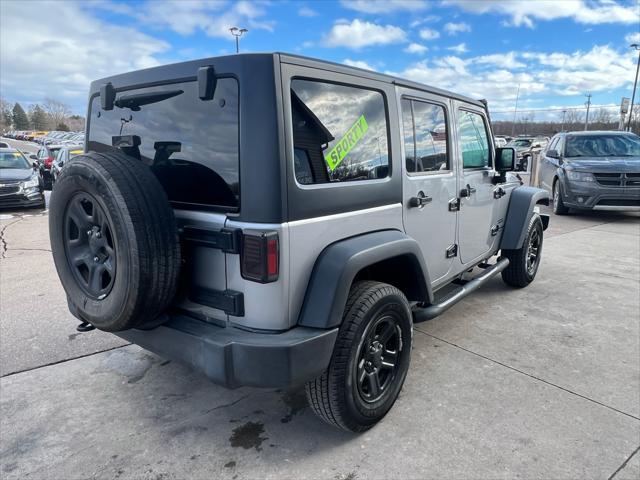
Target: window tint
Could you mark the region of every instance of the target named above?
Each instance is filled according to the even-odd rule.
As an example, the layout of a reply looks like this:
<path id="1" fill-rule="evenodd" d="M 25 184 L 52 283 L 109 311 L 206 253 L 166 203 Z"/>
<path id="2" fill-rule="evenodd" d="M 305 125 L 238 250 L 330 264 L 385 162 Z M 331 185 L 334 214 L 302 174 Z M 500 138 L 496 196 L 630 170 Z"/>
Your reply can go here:
<path id="1" fill-rule="evenodd" d="M 464 168 L 475 168 L 490 166 L 490 160 L 489 143 L 483 119 L 481 115 L 471 112 L 459 111 L 459 139 L 462 155 Z"/>
<path id="2" fill-rule="evenodd" d="M 374 179 L 387 177 L 389 173 L 389 164 L 386 111 L 382 93 L 365 89 L 316 81 L 294 79 L 291 84 L 291 94 L 294 152 L 294 168 L 297 181 L 302 184 L 322 183 Z"/>
<path id="3" fill-rule="evenodd" d="M 112 136 L 138 136 L 141 145 L 121 147 L 123 151 L 148 165 L 161 183 L 171 201 L 183 204 L 197 204 L 233 208 L 239 206 L 239 147 L 238 112 L 238 84 L 234 78 L 218 78 L 214 99 L 205 102 L 199 99 L 197 82 L 186 82 L 140 89 L 117 93 L 116 102 L 124 96 L 164 93 L 158 100 L 130 108 L 116 106 L 110 111 L 101 111 L 99 96 L 92 101 L 89 129 L 89 150 L 98 151 L 112 150 Z"/>
<path id="4" fill-rule="evenodd" d="M 447 143 L 446 117 L 444 108 L 441 106 L 419 101 L 403 99 L 402 101 L 406 163 L 407 172 L 412 173 L 441 171 L 450 169 L 449 163 Z"/>

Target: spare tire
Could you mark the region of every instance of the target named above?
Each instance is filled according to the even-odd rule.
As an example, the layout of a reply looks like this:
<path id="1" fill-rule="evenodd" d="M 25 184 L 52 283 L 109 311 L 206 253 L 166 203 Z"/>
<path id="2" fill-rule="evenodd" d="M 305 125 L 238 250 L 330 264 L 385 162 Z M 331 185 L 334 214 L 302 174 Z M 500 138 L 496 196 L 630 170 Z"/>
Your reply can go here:
<path id="1" fill-rule="evenodd" d="M 71 311 L 79 318 L 102 330 L 117 331 L 133 328 L 148 328 L 162 322 L 164 312 L 174 298 L 177 287 L 180 263 L 180 246 L 174 214 L 164 190 L 149 168 L 138 160 L 118 151 L 106 153 L 89 153 L 75 157 L 62 170 L 56 182 L 56 188 L 50 197 L 49 228 L 52 252 L 57 271 L 68 298 Z"/>

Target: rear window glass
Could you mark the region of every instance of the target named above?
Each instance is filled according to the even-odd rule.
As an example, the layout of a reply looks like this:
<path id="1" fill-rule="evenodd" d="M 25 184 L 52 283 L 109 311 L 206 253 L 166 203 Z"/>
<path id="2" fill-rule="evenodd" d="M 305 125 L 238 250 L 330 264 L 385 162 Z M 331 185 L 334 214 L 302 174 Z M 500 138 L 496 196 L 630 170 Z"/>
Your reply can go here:
<path id="1" fill-rule="evenodd" d="M 310 184 L 378 179 L 389 176 L 389 163 L 386 108 L 382 94 L 376 91 L 324 82 L 294 79 L 291 84 L 291 94 L 294 152 L 294 168 L 297 182 L 301 184 Z"/>
<path id="2" fill-rule="evenodd" d="M 170 200 L 175 203 L 189 205 L 203 205 L 235 209 L 239 204 L 239 136 L 238 85 L 236 80 L 231 78 L 219 78 L 213 100 L 205 101 L 199 99 L 197 82 L 186 82 L 127 91 L 117 93 L 116 100 L 134 95 L 164 93 L 156 96 L 151 103 L 121 108 L 115 105 L 112 111 L 101 111 L 100 96 L 93 99 L 91 107 L 88 149 L 97 152 L 113 150 L 112 141 L 114 136 L 138 136 L 141 145 L 121 147 L 124 152 L 139 159 L 150 167 L 164 188 Z"/>

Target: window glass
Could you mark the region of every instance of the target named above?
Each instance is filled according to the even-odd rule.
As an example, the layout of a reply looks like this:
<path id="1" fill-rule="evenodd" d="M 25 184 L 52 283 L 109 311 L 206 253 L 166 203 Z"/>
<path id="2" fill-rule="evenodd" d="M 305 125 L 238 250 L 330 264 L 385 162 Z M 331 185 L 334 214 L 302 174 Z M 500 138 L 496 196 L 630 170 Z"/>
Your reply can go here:
<path id="1" fill-rule="evenodd" d="M 486 167 L 490 165 L 490 160 L 489 143 L 483 119 L 481 115 L 472 112 L 460 111 L 459 114 L 460 118 L 459 123 L 459 139 L 462 155 L 464 168 L 473 168 Z"/>
<path id="2" fill-rule="evenodd" d="M 382 94 L 371 90 L 316 81 L 294 79 L 291 84 L 291 97 L 294 147 L 294 168 L 297 181 L 302 184 L 321 183 L 375 179 L 387 177 L 389 173 L 389 162 L 386 111 Z"/>
<path id="3" fill-rule="evenodd" d="M 556 144 L 558 143 L 559 137 L 557 137 L 553 139 L 552 140 L 548 146 L 547 151 L 553 150 L 556 149 Z"/>
<path id="4" fill-rule="evenodd" d="M 401 103 L 403 123 L 405 155 L 406 171 L 408 172 L 416 172 L 416 157 L 413 116 L 412 109 L 412 101 L 407 99 L 402 99 Z"/>
<path id="5" fill-rule="evenodd" d="M 121 150 L 148 165 L 166 191 L 170 201 L 185 204 L 194 204 L 233 208 L 239 206 L 239 137 L 238 82 L 231 78 L 218 78 L 214 99 L 205 102 L 198 97 L 198 84 L 194 81 L 144 88 L 118 93 L 115 107 L 110 111 L 102 111 L 99 97 L 94 98 L 91 106 L 88 149 L 94 151 L 112 151 L 112 137 L 123 136 L 137 136 L 140 142 L 139 146 L 122 146 Z M 149 94 L 148 101 L 139 105 L 130 103 L 139 95 Z"/>
<path id="6" fill-rule="evenodd" d="M 408 157 L 407 162 L 407 172 L 412 173 L 442 171 L 449 169 L 449 164 L 447 148 L 447 136 L 445 111 L 444 107 L 424 102 L 403 100 L 403 121 L 405 125 L 405 149 Z M 407 106 L 410 101 L 409 114 L 413 113 L 412 118 L 407 119 Z M 411 142 L 407 144 L 407 134 L 412 134 Z M 408 131 L 407 126 L 408 121 L 412 123 L 412 128 Z"/>

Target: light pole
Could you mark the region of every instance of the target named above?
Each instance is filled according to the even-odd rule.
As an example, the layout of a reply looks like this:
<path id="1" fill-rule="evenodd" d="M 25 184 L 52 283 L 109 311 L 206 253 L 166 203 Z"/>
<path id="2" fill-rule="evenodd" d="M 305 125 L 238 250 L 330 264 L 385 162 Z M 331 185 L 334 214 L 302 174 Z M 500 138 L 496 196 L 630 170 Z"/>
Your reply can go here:
<path id="1" fill-rule="evenodd" d="M 520 84 L 518 84 L 514 111 L 514 117 L 513 121 L 512 128 L 511 136 L 514 137 L 515 133 L 515 127 L 517 112 L 517 108 L 519 96 Z"/>
<path id="2" fill-rule="evenodd" d="M 566 110 L 563 110 L 562 113 L 562 123 L 561 130 L 559 131 L 563 132 L 564 130 L 564 124 L 565 120 Z"/>
<path id="3" fill-rule="evenodd" d="M 243 35 L 244 34 L 248 32 L 248 29 L 244 28 L 240 28 L 233 26 L 235 27 L 230 28 L 229 30 L 231 34 L 235 37 L 236 47 L 236 53 L 239 53 L 239 40 Z"/>
<path id="4" fill-rule="evenodd" d="M 631 131 L 631 121 L 633 114 L 634 101 L 638 79 L 638 73 L 640 69 L 640 44 L 631 44 L 630 47 L 632 47 L 639 52 L 638 55 L 638 60 L 637 64 L 636 73 L 631 101 L 630 105 L 629 116 L 627 123 L 627 131 Z"/>
<path id="5" fill-rule="evenodd" d="M 585 95 L 587 98 L 586 106 L 587 108 L 585 122 L 584 130 L 587 131 L 588 127 L 589 116 L 589 112 L 591 103 L 591 99 L 592 95 L 590 93 Z"/>

